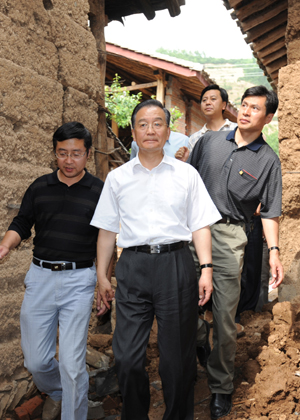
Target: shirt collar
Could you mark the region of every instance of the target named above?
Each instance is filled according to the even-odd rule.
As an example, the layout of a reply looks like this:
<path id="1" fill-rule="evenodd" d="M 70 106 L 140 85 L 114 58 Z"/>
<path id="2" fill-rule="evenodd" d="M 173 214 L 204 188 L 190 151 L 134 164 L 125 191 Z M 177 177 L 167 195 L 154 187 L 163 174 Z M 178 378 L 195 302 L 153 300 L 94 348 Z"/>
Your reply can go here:
<path id="1" fill-rule="evenodd" d="M 231 127 L 229 126 L 233 123 L 228 119 L 225 119 L 225 121 L 223 125 L 222 125 L 218 131 L 223 131 L 221 130 L 225 127 Z M 201 130 L 200 129 L 201 134 L 205 134 L 208 131 L 213 131 L 208 128 L 207 129 L 207 124 L 205 123 Z"/>
<path id="2" fill-rule="evenodd" d="M 85 169 L 85 174 L 81 180 L 76 183 L 87 187 L 90 188 L 92 187 L 93 182 L 93 178 L 91 174 Z M 47 178 L 48 185 L 55 185 L 60 183 L 60 182 L 57 175 L 58 169 L 56 169 L 56 170 L 48 175 L 48 180 Z"/>
<path id="3" fill-rule="evenodd" d="M 249 144 L 243 147 L 249 148 L 247 149 L 254 151 L 258 151 L 265 143 L 265 142 L 262 136 L 262 133 L 261 133 L 258 138 Z M 227 141 L 235 141 L 235 134 L 238 127 L 237 126 L 234 130 L 230 131 L 226 138 Z"/>
<path id="4" fill-rule="evenodd" d="M 167 164 L 171 166 L 174 166 L 174 161 L 175 159 L 165 154 L 164 150 L 163 149 L 163 153 L 164 155 L 162 161 L 154 168 L 152 169 L 155 169 L 162 165 L 163 164 Z M 148 171 L 150 171 L 142 165 L 139 159 L 138 153 L 135 158 L 130 161 L 129 160 L 129 164 L 131 161 L 132 163 L 133 168 L 138 166 Z"/>

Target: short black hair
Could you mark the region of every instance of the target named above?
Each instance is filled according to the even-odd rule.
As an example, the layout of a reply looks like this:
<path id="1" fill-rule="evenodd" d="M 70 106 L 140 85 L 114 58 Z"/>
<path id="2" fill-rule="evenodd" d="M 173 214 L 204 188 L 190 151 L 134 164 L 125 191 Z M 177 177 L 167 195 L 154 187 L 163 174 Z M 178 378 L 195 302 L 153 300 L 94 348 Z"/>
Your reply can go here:
<path id="1" fill-rule="evenodd" d="M 53 136 L 53 148 L 55 152 L 57 146 L 57 142 L 60 142 L 65 140 L 74 139 L 80 139 L 84 140 L 84 145 L 88 154 L 89 150 L 92 145 L 92 137 L 88 129 L 81 123 L 73 121 L 75 122 L 69 122 L 64 124 L 58 128 L 55 132 Z"/>
<path id="2" fill-rule="evenodd" d="M 223 102 L 226 102 L 226 107 L 227 105 L 229 100 L 227 91 L 223 88 L 219 87 L 220 86 L 216 84 L 212 84 L 207 86 L 206 86 L 201 93 L 200 98 L 200 104 L 201 104 L 203 97 L 206 92 L 210 90 L 217 90 L 219 91 Z M 222 112 L 223 113 L 225 112 L 225 108 Z"/>
<path id="3" fill-rule="evenodd" d="M 170 124 L 170 112 L 165 108 L 163 106 L 161 102 L 157 100 L 153 99 L 149 99 L 137 104 L 132 113 L 131 120 L 131 127 L 134 129 L 136 117 L 137 112 L 144 107 L 158 107 L 162 109 L 164 111 L 167 125 L 168 127 Z"/>
<path id="4" fill-rule="evenodd" d="M 260 86 L 256 86 L 248 88 L 244 93 L 241 99 L 241 104 L 246 97 L 254 96 L 265 97 L 266 99 L 266 104 L 265 102 L 266 110 L 266 115 L 271 114 L 275 114 L 276 111 L 278 106 L 278 99 L 277 95 L 273 90 L 269 90 L 263 85 L 258 85 Z"/>

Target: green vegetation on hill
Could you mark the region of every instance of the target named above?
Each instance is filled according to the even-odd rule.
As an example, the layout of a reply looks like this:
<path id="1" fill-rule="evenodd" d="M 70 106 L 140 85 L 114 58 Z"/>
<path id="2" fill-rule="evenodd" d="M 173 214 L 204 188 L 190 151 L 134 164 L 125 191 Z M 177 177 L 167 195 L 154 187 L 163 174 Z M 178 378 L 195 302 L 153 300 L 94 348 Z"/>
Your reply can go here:
<path id="1" fill-rule="evenodd" d="M 206 65 L 209 74 L 209 69 L 224 65 L 230 65 L 229 69 L 230 68 L 239 68 L 243 69 L 244 76 L 238 78 L 236 82 L 244 81 L 253 85 L 265 85 L 269 90 L 271 87 L 269 83 L 263 72 L 259 67 L 255 59 L 256 58 L 244 59 L 231 59 L 208 57 L 202 52 L 196 51 L 194 52 L 182 50 L 169 50 L 162 47 L 156 50 L 158 52 L 166 55 L 201 64 Z M 229 83 L 227 87 L 232 87 Z M 230 90 L 230 88 L 228 89 L 224 86 L 225 89 Z"/>

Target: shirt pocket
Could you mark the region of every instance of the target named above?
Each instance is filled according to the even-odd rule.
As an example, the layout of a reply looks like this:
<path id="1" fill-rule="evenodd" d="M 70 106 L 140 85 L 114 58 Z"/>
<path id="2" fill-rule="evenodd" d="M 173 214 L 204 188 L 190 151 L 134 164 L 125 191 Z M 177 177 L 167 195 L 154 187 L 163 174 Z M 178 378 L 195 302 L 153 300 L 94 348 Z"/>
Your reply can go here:
<path id="1" fill-rule="evenodd" d="M 258 197 L 259 190 L 258 181 L 258 176 L 256 171 L 247 169 L 245 167 L 241 167 L 237 172 L 236 176 L 230 177 L 228 186 L 228 190 L 239 200 L 244 201 L 250 201 Z"/>

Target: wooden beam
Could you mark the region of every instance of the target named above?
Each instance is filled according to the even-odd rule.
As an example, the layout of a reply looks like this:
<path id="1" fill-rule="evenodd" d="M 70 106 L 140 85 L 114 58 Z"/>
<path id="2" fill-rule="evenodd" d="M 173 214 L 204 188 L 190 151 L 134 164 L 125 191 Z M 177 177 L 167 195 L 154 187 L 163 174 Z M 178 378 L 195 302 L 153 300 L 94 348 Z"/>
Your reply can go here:
<path id="1" fill-rule="evenodd" d="M 282 25 L 281 27 L 269 32 L 265 36 L 258 39 L 257 41 L 253 42 L 253 49 L 257 51 L 261 50 L 285 35 L 286 29 L 286 25 Z"/>
<path id="2" fill-rule="evenodd" d="M 156 82 L 142 83 L 144 84 L 138 84 L 130 86 L 122 87 L 121 90 L 124 91 L 129 91 L 140 90 L 152 87 L 156 87 L 158 85 L 158 81 L 154 81 Z M 108 91 L 112 92 L 116 92 L 117 91 L 112 91 L 111 89 Z"/>
<path id="3" fill-rule="evenodd" d="M 104 28 L 106 20 L 105 17 L 105 0 L 95 0 L 94 3 L 98 14 L 89 14 L 91 29 L 96 41 L 96 45 L 98 52 L 98 58 L 100 74 L 100 78 L 101 96 L 98 113 L 98 122 L 96 136 L 94 144 L 96 150 L 103 152 L 104 153 L 95 153 L 95 157 L 96 175 L 104 181 L 109 171 L 107 151 L 107 145 L 106 114 L 104 110 L 105 106 L 104 92 L 105 86 L 106 62 L 106 46 L 104 32 Z"/>
<path id="4" fill-rule="evenodd" d="M 155 11 L 152 5 L 150 0 L 136 0 L 136 2 L 140 7 L 140 8 L 148 20 L 152 20 L 155 16 Z"/>
<path id="5" fill-rule="evenodd" d="M 162 103 L 164 106 L 165 100 L 165 73 L 161 70 L 157 71 L 159 72 L 155 72 L 155 76 L 157 79 L 157 80 L 156 99 Z"/>
<path id="6" fill-rule="evenodd" d="M 285 37 L 283 37 L 281 38 L 269 45 L 265 48 L 261 50 L 257 51 L 257 54 L 258 58 L 262 59 L 262 58 L 267 56 L 282 48 L 285 48 L 286 50 Z"/>
<path id="7" fill-rule="evenodd" d="M 259 1 L 252 2 L 249 4 L 244 5 L 239 8 L 236 9 L 235 12 L 236 15 L 239 20 L 242 21 L 249 18 L 250 16 L 254 14 L 257 16 L 257 13 L 269 7 L 274 5 L 274 0 L 262 0 L 264 1 L 259 0 Z M 287 0 L 282 0 L 282 2 L 285 6 L 285 10 L 286 9 L 288 8 L 288 4 Z"/>
<path id="8" fill-rule="evenodd" d="M 287 51 L 285 47 L 282 48 L 275 52 L 266 56 L 266 57 L 261 58 L 261 61 L 264 65 L 265 66 L 278 59 L 282 57 L 286 57 L 287 53 Z"/>
<path id="9" fill-rule="evenodd" d="M 228 0 L 228 2 L 231 8 L 235 8 L 240 4 L 241 4 L 243 0 Z"/>
<path id="10" fill-rule="evenodd" d="M 112 130 L 117 137 L 119 137 L 119 128 L 115 120 L 113 118 L 112 121 Z M 110 146 L 109 143 L 108 146 Z"/>
<path id="11" fill-rule="evenodd" d="M 244 31 L 247 32 L 251 29 L 257 27 L 258 25 L 265 24 L 269 24 L 269 21 L 277 16 L 283 12 L 285 12 L 287 17 L 287 8 L 285 4 L 284 3 L 280 4 L 271 9 L 268 9 L 268 11 L 261 11 L 259 15 L 255 15 L 251 18 L 244 22 L 241 22 L 241 25 Z"/>
<path id="12" fill-rule="evenodd" d="M 279 26 L 287 23 L 287 10 L 282 11 L 280 14 L 264 23 L 257 26 L 247 31 L 247 42 L 252 42 L 258 38 L 262 36 L 271 30 L 273 30 Z M 243 23 L 241 25 L 243 28 Z M 246 31 L 244 27 L 243 29 L 245 31 Z"/>
<path id="13" fill-rule="evenodd" d="M 177 0 L 166 0 L 167 7 L 169 11 L 170 16 L 173 17 L 177 16 L 181 13 L 180 6 Z"/>
<path id="14" fill-rule="evenodd" d="M 287 57 L 285 56 L 273 62 L 268 66 L 266 66 L 267 73 L 271 75 L 273 73 L 277 71 L 281 68 L 287 65 Z"/>

